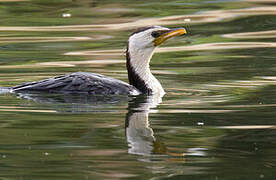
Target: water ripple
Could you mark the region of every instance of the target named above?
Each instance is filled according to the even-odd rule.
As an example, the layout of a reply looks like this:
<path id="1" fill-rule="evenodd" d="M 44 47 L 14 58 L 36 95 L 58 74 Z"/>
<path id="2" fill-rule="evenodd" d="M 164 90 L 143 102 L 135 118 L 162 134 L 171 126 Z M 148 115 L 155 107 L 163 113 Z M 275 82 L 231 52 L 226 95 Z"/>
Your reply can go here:
<path id="1" fill-rule="evenodd" d="M 276 13 L 275 7 L 271 6 L 264 6 L 260 7 L 257 7 L 241 9 L 223 10 L 218 10 L 206 11 L 199 14 L 187 15 L 180 15 L 170 16 L 158 18 L 146 18 L 128 22 L 124 23 L 106 24 L 79 25 L 57 26 L 34 26 L 30 27 L 26 26 L 15 27 L 11 26 L 4 26 L 0 27 L 0 31 L 64 31 L 99 31 L 122 30 L 126 30 L 135 28 L 139 27 L 157 25 L 165 25 L 186 24 L 188 21 L 190 25 L 191 24 L 211 23 L 215 22 L 228 21 L 240 17 L 252 16 L 261 15 L 275 15 Z"/>

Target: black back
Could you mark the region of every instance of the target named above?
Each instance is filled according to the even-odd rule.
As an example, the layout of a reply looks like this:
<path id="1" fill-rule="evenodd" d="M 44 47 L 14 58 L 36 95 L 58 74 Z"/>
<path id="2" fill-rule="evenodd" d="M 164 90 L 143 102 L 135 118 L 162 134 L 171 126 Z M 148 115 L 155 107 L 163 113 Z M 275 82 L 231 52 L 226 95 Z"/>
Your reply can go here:
<path id="1" fill-rule="evenodd" d="M 127 84 L 119 80 L 94 73 L 82 72 L 73 73 L 64 75 L 39 81 L 26 83 L 13 87 L 12 86 L 12 90 L 16 92 L 23 91 L 41 91 L 54 92 L 77 93 L 102 94 L 111 94 L 109 95 L 116 94 L 136 94 L 133 92 L 138 91 L 134 87 Z"/>

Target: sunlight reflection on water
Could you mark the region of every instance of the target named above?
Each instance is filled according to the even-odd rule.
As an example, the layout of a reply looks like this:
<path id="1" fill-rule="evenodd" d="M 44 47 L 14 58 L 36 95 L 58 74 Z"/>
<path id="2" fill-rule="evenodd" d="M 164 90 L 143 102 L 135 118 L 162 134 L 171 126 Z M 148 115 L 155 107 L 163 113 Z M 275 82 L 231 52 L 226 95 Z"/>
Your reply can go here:
<path id="1" fill-rule="evenodd" d="M 28 43 L 45 42 L 63 42 L 70 41 L 68 42 L 78 41 L 82 41 L 97 40 L 101 40 L 111 38 L 111 36 L 107 36 L 103 35 L 102 36 L 88 37 L 0 37 L 0 43 L 13 43 L 11 42 L 20 43 L 25 43 L 30 42 Z"/>
<path id="2" fill-rule="evenodd" d="M 39 80 L 75 71 L 90 71 L 104 74 L 127 81 L 124 53 L 128 34 L 135 28 L 149 25 L 186 26 L 189 34 L 185 37 L 178 38 L 157 49 L 151 65 L 154 73 L 168 92 L 162 101 L 145 97 L 114 97 L 104 96 L 98 97 L 57 94 L 24 93 L 10 94 L 7 89 L 0 88 L 0 139 L 1 178 L 10 178 L 31 179 L 37 176 L 46 179 L 52 179 L 58 177 L 62 179 L 109 179 L 130 177 L 150 179 L 166 178 L 185 179 L 219 179 L 224 178 L 243 179 L 274 178 L 275 134 L 276 82 L 275 43 L 275 22 L 276 8 L 272 0 L 215 1 L 171 2 L 134 2 L 110 1 L 52 1 L 1 0 L 0 22 L 0 86 L 12 86 L 23 82 Z"/>
<path id="3" fill-rule="evenodd" d="M 226 42 L 222 43 L 211 43 L 195 45 L 187 46 L 167 47 L 162 47 L 157 49 L 156 52 L 159 53 L 168 52 L 187 51 L 201 51 L 205 50 L 209 51 L 210 50 L 229 49 L 239 49 L 244 48 L 242 49 L 259 48 L 272 48 L 276 47 L 276 43 L 272 42 Z M 96 50 L 98 51 L 89 51 L 69 52 L 64 54 L 67 55 L 80 55 L 84 56 L 101 55 L 110 55 L 108 56 L 121 54 L 125 51 L 123 50 L 100 50 L 102 51 Z"/>
<path id="4" fill-rule="evenodd" d="M 0 27 L 0 31 L 99 31 L 122 30 L 126 30 L 145 26 L 158 25 L 170 25 L 181 24 L 185 25 L 187 23 L 187 19 L 189 19 L 189 24 L 193 24 L 210 23 L 232 20 L 234 18 L 251 16 L 262 15 L 276 15 L 276 8 L 272 6 L 264 6 L 262 7 L 256 7 L 241 9 L 226 10 L 206 11 L 199 14 L 191 15 L 186 15 L 170 16 L 158 18 L 154 18 L 140 19 L 132 22 L 111 24 L 82 25 L 60 26 L 56 26 L 34 27 L 35 26 L 29 27 L 3 27 L 5 26 Z"/>

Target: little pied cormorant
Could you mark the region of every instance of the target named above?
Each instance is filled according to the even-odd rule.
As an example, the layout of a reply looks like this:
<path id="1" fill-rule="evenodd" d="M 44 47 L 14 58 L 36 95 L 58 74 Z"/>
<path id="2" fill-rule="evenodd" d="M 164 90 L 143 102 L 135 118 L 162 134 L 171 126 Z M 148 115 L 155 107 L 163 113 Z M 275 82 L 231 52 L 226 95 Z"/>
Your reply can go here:
<path id="1" fill-rule="evenodd" d="M 33 91 L 37 91 L 69 93 L 77 93 L 100 94 L 104 95 L 113 94 L 121 95 L 126 94 L 130 95 L 147 94 L 149 95 L 154 94 L 158 94 L 162 97 L 165 93 L 164 90 L 159 82 L 152 74 L 150 70 L 149 63 L 156 47 L 161 44 L 166 40 L 172 37 L 187 34 L 186 30 L 183 28 L 171 29 L 159 26 L 150 26 L 152 27 L 141 28 L 130 35 L 128 42 L 126 56 L 127 61 L 126 63 L 128 74 L 129 84 L 122 81 L 94 73 L 80 72 L 72 73 L 39 81 L 24 83 L 10 88 L 12 92 Z"/>

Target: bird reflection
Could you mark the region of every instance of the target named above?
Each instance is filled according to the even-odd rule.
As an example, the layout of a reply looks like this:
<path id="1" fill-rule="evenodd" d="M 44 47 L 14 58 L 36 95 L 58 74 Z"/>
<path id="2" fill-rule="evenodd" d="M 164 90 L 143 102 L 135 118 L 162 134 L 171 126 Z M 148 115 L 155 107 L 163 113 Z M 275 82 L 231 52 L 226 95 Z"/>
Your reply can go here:
<path id="1" fill-rule="evenodd" d="M 125 104 L 129 100 L 133 97 L 115 95 L 117 96 L 107 95 L 108 96 L 99 95 L 77 94 L 67 94 L 45 93 L 25 92 L 23 93 L 15 93 L 17 97 L 38 103 L 44 106 L 46 106 L 58 112 L 75 113 L 98 112 L 111 112 L 115 111 L 115 107 Z"/>
<path id="2" fill-rule="evenodd" d="M 139 96 L 129 102 L 128 107 L 128 112 L 126 116 L 125 126 L 126 136 L 127 141 L 129 145 L 129 150 L 127 151 L 131 154 L 145 155 L 149 155 L 153 153 L 163 153 L 167 151 L 165 146 L 162 143 L 158 142 L 154 136 L 154 132 L 150 126 L 148 118 L 151 109 L 157 107 L 158 104 L 162 102 L 161 96 L 154 95 L 156 96 Z"/>
<path id="3" fill-rule="evenodd" d="M 129 146 L 128 151 L 129 154 L 133 154 L 147 156 L 154 154 L 165 154 L 175 156 L 183 156 L 183 153 L 173 153 L 168 150 L 164 143 L 155 138 L 153 129 L 150 127 L 149 120 L 149 114 L 159 111 L 155 109 L 162 101 L 162 97 L 157 95 L 153 95 L 149 96 L 147 95 L 131 96 L 91 96 L 83 94 L 73 95 L 75 94 L 64 94 L 42 93 L 31 93 L 16 93 L 16 96 L 20 98 L 35 102 L 41 105 L 46 106 L 58 112 L 75 113 L 97 112 L 118 111 L 113 107 L 117 107 L 120 105 L 124 105 L 128 102 L 128 111 L 126 115 L 125 122 L 125 130 L 126 140 Z"/>

